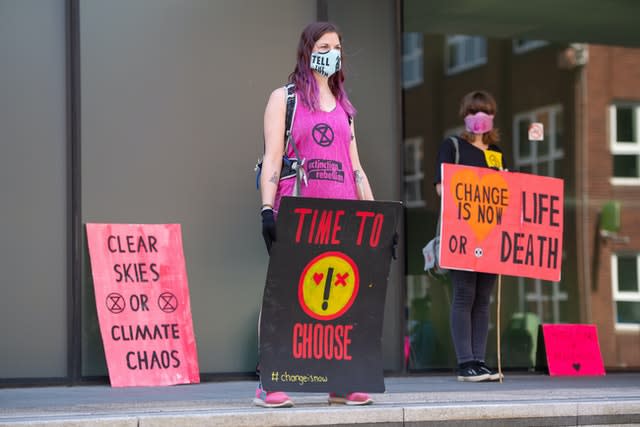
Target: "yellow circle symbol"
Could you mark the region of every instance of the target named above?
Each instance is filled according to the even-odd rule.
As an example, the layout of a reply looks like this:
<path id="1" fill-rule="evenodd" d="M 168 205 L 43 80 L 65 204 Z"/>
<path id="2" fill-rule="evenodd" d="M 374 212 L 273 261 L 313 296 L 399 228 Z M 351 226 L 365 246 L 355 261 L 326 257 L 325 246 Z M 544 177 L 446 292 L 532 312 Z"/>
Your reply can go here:
<path id="1" fill-rule="evenodd" d="M 307 315 L 319 320 L 331 320 L 341 316 L 349 309 L 355 300 L 359 286 L 359 275 L 357 266 L 352 259 L 343 253 L 334 251 L 321 254 L 308 263 L 300 277 L 298 293 L 299 303 Z"/>

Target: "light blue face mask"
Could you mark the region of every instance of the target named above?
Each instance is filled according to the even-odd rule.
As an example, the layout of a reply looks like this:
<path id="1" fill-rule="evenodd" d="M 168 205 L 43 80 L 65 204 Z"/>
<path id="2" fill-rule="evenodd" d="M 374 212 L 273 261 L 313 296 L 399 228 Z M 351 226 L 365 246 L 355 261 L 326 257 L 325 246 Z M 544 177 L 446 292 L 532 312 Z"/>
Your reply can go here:
<path id="1" fill-rule="evenodd" d="M 341 54 L 339 50 L 335 49 L 332 49 L 326 52 L 312 52 L 310 60 L 310 68 L 325 77 L 329 77 L 341 69 Z"/>

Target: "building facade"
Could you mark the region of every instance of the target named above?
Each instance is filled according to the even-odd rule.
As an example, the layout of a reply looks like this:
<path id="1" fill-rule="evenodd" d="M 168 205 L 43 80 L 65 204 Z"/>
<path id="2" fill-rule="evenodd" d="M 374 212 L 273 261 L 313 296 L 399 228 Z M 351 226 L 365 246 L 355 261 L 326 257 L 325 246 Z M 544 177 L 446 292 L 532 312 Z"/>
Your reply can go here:
<path id="1" fill-rule="evenodd" d="M 201 377 L 253 376 L 257 358 L 257 323 L 268 260 L 260 230 L 260 202 L 253 168 L 263 149 L 262 122 L 268 95 L 284 83 L 295 65 L 296 46 L 303 27 L 317 19 L 332 20 L 343 30 L 348 91 L 359 113 L 355 119 L 363 160 L 378 198 L 390 200 L 400 199 L 401 177 L 399 153 L 389 141 L 399 140 L 399 104 L 398 61 L 385 57 L 397 53 L 396 2 L 383 1 L 375 8 L 366 7 L 368 2 L 156 0 L 115 1 L 75 0 L 0 0 L 0 94 L 1 193 L 3 197 L 1 256 L 4 296 L 0 313 L 2 348 L 0 378 L 3 383 L 72 382 L 106 378 L 106 366 L 98 327 L 84 225 L 89 222 L 124 223 L 181 223 Z M 401 364 L 402 316 L 402 264 L 395 263 L 391 275 L 384 333 L 386 369 L 397 370 Z M 367 102 L 369 87 L 377 87 L 378 103 Z M 377 57 L 382 49 L 386 60 Z"/>
<path id="2" fill-rule="evenodd" d="M 97 320 L 84 225 L 88 223 L 181 223 L 200 369 L 203 380 L 253 376 L 257 355 L 256 327 L 268 261 L 260 231 L 253 167 L 262 149 L 262 121 L 268 93 L 285 82 L 294 65 L 296 45 L 303 26 L 315 20 L 332 20 L 342 29 L 347 88 L 358 113 L 355 120 L 360 156 L 378 200 L 405 200 L 405 222 L 398 260 L 392 266 L 384 316 L 383 351 L 386 372 L 451 369 L 454 363 L 448 328 L 448 286 L 428 279 L 421 270 L 421 249 L 432 233 L 439 207 L 432 186 L 435 149 L 444 136 L 459 130 L 458 101 L 465 92 L 480 85 L 496 94 L 506 159 L 511 169 L 564 178 L 566 196 L 563 277 L 559 284 L 505 277 L 501 333 L 504 367 L 528 370 L 534 363 L 536 326 L 540 323 L 593 323 L 598 326 L 601 347 L 607 369 L 638 369 L 640 365 L 639 227 L 637 222 L 640 157 L 640 81 L 632 5 L 598 10 L 598 24 L 578 15 L 560 25 L 551 19 L 558 14 L 551 2 L 537 11 L 509 7 L 511 31 L 482 16 L 511 3 L 507 0 L 473 9 L 464 1 L 336 0 L 219 1 L 199 0 L 0 0 L 0 124 L 2 216 L 0 250 L 2 300 L 0 380 L 1 385 L 106 381 L 107 373 Z M 531 145 L 522 134 L 531 121 L 545 122 L 545 143 Z M 535 22 L 540 31 L 531 33 L 527 19 Z M 496 343 L 495 318 L 490 339 Z"/>

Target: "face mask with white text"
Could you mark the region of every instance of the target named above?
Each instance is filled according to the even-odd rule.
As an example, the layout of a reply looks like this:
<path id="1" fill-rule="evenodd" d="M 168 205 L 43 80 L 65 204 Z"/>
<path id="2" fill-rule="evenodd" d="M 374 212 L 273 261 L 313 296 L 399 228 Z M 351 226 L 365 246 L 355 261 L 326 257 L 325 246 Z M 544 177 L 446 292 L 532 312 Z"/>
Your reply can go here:
<path id="1" fill-rule="evenodd" d="M 325 52 L 312 52 L 310 60 L 310 68 L 323 76 L 328 78 L 341 69 L 341 54 L 339 50 L 335 49 L 330 50 Z"/>

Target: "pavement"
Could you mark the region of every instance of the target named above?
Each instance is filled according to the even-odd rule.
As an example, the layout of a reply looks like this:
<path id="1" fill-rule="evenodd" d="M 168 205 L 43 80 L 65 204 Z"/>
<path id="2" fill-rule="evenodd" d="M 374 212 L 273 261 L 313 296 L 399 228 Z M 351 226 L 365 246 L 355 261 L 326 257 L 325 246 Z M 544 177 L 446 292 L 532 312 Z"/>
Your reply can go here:
<path id="1" fill-rule="evenodd" d="M 611 373 L 601 377 L 552 377 L 543 374 L 506 372 L 504 382 L 480 383 L 458 383 L 453 375 L 435 374 L 385 378 L 386 392 L 372 395 L 376 403 L 365 407 L 355 407 L 327 404 L 327 394 L 305 393 L 290 393 L 296 407 L 283 409 L 266 409 L 252 405 L 256 385 L 254 381 L 213 382 L 165 387 L 112 388 L 107 385 L 94 385 L 6 388 L 0 388 L 0 426 L 68 426 L 163 427 L 168 426 L 343 426 L 533 426 L 640 425 L 640 373 Z"/>

